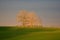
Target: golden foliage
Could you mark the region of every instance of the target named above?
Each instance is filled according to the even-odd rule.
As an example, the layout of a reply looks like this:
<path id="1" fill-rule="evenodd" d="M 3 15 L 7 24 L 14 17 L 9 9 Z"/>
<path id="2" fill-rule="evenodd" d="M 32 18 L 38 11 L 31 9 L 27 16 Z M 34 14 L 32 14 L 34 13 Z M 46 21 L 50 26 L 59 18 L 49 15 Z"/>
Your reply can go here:
<path id="1" fill-rule="evenodd" d="M 35 12 L 29 12 L 25 10 L 22 10 L 18 13 L 17 18 L 17 22 L 18 24 L 16 25 L 25 26 L 41 26 L 41 23 L 38 17 L 37 17 Z M 19 23 L 20 23 L 20 24 L 19 25 Z"/>

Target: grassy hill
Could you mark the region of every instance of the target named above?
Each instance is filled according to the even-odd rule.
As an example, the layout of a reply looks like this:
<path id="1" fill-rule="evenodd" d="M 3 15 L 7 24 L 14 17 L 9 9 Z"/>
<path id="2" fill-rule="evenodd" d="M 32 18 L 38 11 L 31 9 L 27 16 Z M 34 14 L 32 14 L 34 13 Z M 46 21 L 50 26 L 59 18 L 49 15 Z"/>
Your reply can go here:
<path id="1" fill-rule="evenodd" d="M 0 27 L 0 40 L 60 40 L 60 28 L 24 28 L 14 27 L 10 27 L 2 26 L 4 27 Z"/>

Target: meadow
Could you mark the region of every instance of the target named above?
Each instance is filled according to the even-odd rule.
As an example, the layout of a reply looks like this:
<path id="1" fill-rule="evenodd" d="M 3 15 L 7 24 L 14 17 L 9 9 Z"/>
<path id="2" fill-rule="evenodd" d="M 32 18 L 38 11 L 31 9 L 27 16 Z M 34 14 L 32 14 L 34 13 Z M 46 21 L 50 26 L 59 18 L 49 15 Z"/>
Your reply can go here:
<path id="1" fill-rule="evenodd" d="M 12 27 L 8 26 L 2 26 L 4 27 L 0 26 L 0 40 L 60 40 L 60 28 L 49 28 L 45 27 L 37 28 L 26 28 L 14 27 L 10 26 Z"/>

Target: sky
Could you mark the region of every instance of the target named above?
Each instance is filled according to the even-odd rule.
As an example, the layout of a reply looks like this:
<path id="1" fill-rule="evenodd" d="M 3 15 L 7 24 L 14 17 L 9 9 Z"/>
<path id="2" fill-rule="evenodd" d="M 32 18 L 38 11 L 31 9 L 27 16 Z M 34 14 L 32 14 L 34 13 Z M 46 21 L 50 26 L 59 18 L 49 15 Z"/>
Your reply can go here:
<path id="1" fill-rule="evenodd" d="M 16 16 L 20 10 L 25 9 L 23 10 L 31 11 L 35 11 L 37 15 L 38 16 L 39 16 L 42 21 L 42 25 L 45 26 L 60 26 L 60 1 L 58 0 L 0 0 L 0 26 L 5 26 L 10 25 L 10 26 L 14 25 L 12 26 L 16 25 L 17 21 L 16 23 Z"/>

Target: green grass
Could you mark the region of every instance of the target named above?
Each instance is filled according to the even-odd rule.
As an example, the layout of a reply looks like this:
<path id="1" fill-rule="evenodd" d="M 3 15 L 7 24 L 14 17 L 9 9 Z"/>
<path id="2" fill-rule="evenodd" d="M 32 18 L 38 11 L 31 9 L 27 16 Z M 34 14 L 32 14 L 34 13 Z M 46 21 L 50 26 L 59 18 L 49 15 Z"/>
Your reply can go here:
<path id="1" fill-rule="evenodd" d="M 4 26 L 6 27 L 0 27 L 0 40 L 60 40 L 60 28 L 24 28 L 12 27 L 8 27 Z"/>

